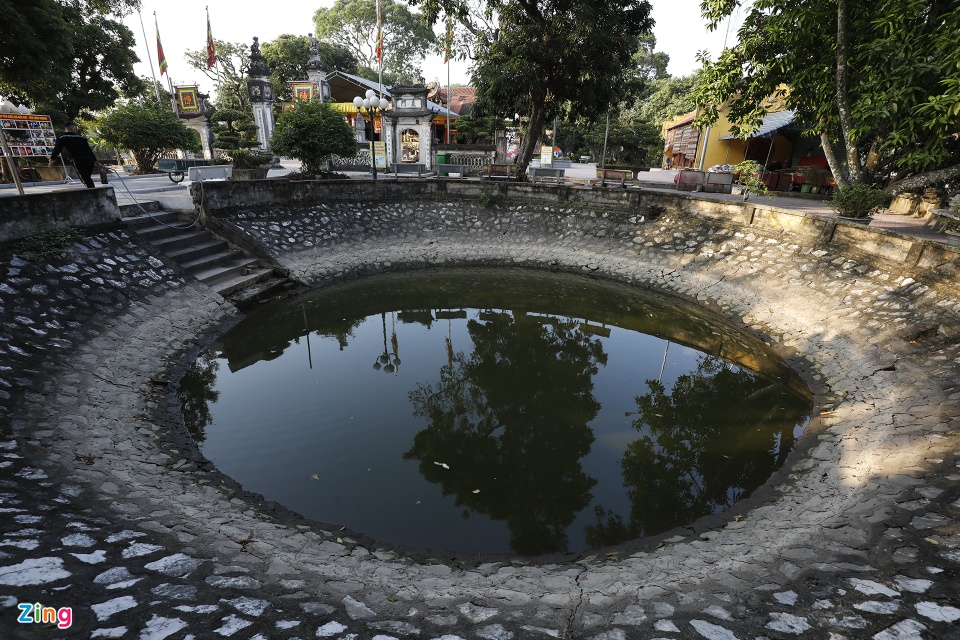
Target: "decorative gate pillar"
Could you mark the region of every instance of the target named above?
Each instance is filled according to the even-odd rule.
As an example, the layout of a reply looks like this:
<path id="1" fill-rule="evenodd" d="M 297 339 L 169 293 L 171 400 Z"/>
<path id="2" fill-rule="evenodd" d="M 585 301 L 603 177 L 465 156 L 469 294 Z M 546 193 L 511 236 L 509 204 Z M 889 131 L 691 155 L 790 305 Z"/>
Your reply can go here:
<path id="1" fill-rule="evenodd" d="M 307 71 L 308 80 L 315 83 L 319 94 L 312 99 L 324 102 L 331 100 L 331 94 L 329 82 L 327 81 L 328 69 L 320 57 L 319 42 L 312 34 L 308 34 L 310 45 L 309 49 L 310 57 L 305 67 Z"/>
<path id="2" fill-rule="evenodd" d="M 257 126 L 257 136 L 261 150 L 268 152 L 275 125 L 273 109 L 274 101 L 274 87 L 269 81 L 270 72 L 261 53 L 257 37 L 254 37 L 251 48 L 247 87 L 248 91 L 248 96 L 253 107 L 254 121 Z"/>
<path id="3" fill-rule="evenodd" d="M 433 165 L 433 151 L 432 122 L 434 115 L 427 106 L 427 96 L 428 88 L 422 84 L 411 86 L 395 86 L 390 88 L 392 99 L 392 109 L 383 113 L 384 128 L 387 151 L 388 164 L 416 161 L 425 165 L 429 170 Z M 416 160 L 410 154 L 411 147 L 407 147 L 407 153 L 405 158 L 404 134 L 411 138 L 416 134 L 418 144 Z"/>

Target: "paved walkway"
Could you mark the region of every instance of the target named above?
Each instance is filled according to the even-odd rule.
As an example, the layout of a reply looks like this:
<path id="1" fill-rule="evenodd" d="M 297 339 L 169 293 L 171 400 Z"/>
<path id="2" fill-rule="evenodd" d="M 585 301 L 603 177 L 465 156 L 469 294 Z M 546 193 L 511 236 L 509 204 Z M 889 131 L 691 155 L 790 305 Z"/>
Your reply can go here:
<path id="1" fill-rule="evenodd" d="M 165 175 L 139 176 L 110 176 L 119 203 L 123 204 L 160 198 L 183 208 L 193 208 L 189 196 L 189 180 L 175 186 Z M 924 219 L 885 211 L 875 215 L 870 226 L 924 238 L 936 242 L 947 243 L 946 235 L 933 230 Z M 826 199 L 792 194 L 782 194 L 771 197 L 752 196 L 749 201 L 793 211 L 798 211 L 818 216 L 835 217 L 836 213 Z M 642 187 L 648 190 L 664 190 L 675 193 L 673 182 L 676 171 L 653 169 L 648 173 L 643 174 Z M 566 170 L 566 177 L 576 180 L 595 180 L 597 165 L 592 163 L 574 163 L 573 167 Z M 50 191 L 83 188 L 79 183 L 69 184 L 38 183 L 25 185 L 26 193 L 41 193 Z M 271 179 L 299 169 L 298 161 L 284 160 L 279 169 L 273 169 L 267 174 Z M 700 193 L 696 196 L 712 200 L 741 201 L 743 197 L 737 194 L 712 194 Z M 16 189 L 9 185 L 1 185 L 0 197 L 17 195 Z M 368 173 L 352 172 L 347 176 L 357 179 L 369 179 Z M 380 174 L 379 179 L 389 179 Z"/>

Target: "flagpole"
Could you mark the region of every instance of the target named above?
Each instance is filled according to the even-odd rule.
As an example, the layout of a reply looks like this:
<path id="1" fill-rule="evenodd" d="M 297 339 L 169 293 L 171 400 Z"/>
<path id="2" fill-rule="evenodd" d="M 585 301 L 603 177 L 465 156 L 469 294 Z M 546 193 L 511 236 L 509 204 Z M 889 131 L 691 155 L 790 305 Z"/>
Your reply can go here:
<path id="1" fill-rule="evenodd" d="M 218 57 L 215 50 L 215 43 L 213 39 L 211 26 L 210 24 L 209 9 L 208 4 L 205 8 L 207 21 L 207 69 L 214 67 L 216 72 L 218 101 L 222 107 L 223 101 L 221 79 L 220 69 L 218 64 Z M 211 56 L 214 62 L 211 65 Z"/>
<path id="2" fill-rule="evenodd" d="M 450 145 L 450 117 L 451 109 L 450 109 L 452 98 L 450 84 L 451 86 L 450 77 L 450 62 L 448 58 L 447 63 L 448 78 L 447 79 L 447 106 L 446 129 L 446 144 Z"/>
<path id="3" fill-rule="evenodd" d="M 379 97 L 383 98 L 383 82 L 382 78 L 383 62 L 383 42 L 380 0 L 377 0 L 376 8 L 377 14 L 377 52 L 379 72 Z"/>
<path id="4" fill-rule="evenodd" d="M 142 20 L 142 15 L 140 10 L 138 8 L 138 13 L 145 42 L 145 45 L 148 46 L 148 60 L 151 68 L 151 74 L 154 81 L 154 87 L 158 104 L 158 106 L 162 108 L 162 101 L 159 94 L 159 89 L 152 61 L 152 56 L 149 52 L 150 51 L 147 38 Z M 154 17 L 156 18 L 154 11 Z"/>

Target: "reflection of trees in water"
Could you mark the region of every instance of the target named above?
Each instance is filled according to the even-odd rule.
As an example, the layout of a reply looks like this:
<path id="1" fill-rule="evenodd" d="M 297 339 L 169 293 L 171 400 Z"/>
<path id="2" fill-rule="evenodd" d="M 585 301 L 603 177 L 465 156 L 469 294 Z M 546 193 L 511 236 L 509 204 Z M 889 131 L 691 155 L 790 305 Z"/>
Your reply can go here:
<path id="1" fill-rule="evenodd" d="M 348 338 L 355 338 L 354 332 L 366 319 L 362 317 L 360 318 L 345 318 L 338 320 L 325 320 L 321 326 L 314 330 L 316 334 L 322 337 L 334 337 L 338 342 L 339 348 L 342 352 L 348 345 Z M 295 340 L 299 343 L 299 339 Z"/>
<path id="2" fill-rule="evenodd" d="M 416 415 L 429 419 L 429 426 L 417 434 L 405 458 L 420 460 L 419 470 L 426 480 L 440 485 L 444 495 L 454 494 L 465 519 L 475 512 L 508 523 L 513 551 L 527 555 L 563 551 L 568 547 L 565 530 L 592 498 L 589 490 L 597 482 L 583 473 L 579 460 L 589 452 L 594 436 L 588 424 L 601 408 L 593 395 L 592 377 L 607 360 L 600 341 L 583 334 L 573 321 L 553 320 L 552 326 L 521 316 L 514 318 L 506 314 L 481 314 L 484 321 L 470 320 L 467 326 L 475 348 L 469 357 L 459 351 L 440 371 L 440 379 L 434 385 L 420 385 L 410 395 Z"/>
<path id="3" fill-rule="evenodd" d="M 212 416 L 210 410 L 210 405 L 219 399 L 219 391 L 214 391 L 219 365 L 216 355 L 209 351 L 203 351 L 189 368 L 180 382 L 177 394 L 182 408 L 185 424 L 197 442 L 201 443 L 205 438 L 205 430 L 212 422 Z"/>
<path id="4" fill-rule="evenodd" d="M 721 512 L 762 484 L 782 465 L 794 442 L 794 428 L 804 421 L 810 409 L 809 403 L 778 385 L 739 370 L 719 359 L 706 356 L 699 361 L 696 372 L 678 377 L 669 396 L 662 384 L 654 379 L 646 381 L 651 392 L 636 398 L 639 416 L 632 425 L 643 435 L 630 444 L 621 461 L 622 472 L 631 505 L 630 520 L 626 522 L 617 514 L 596 506 L 597 523 L 586 528 L 588 544 L 595 547 L 611 545 L 645 535 L 654 535 L 694 521 L 703 515 Z"/>

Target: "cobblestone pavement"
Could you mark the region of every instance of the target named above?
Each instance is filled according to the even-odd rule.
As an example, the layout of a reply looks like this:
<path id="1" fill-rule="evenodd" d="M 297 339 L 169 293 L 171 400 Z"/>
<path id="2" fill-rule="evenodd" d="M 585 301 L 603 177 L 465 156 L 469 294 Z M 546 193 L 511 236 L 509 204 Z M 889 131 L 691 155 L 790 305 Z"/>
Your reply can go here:
<path id="1" fill-rule="evenodd" d="M 808 380 L 818 397 L 818 416 L 778 477 L 735 512 L 637 544 L 588 555 L 543 561 L 414 556 L 348 535 L 330 526 L 303 521 L 243 491 L 203 460 L 182 429 L 175 398 L 176 377 L 197 349 L 237 320 L 234 308 L 121 231 L 87 237 L 66 255 L 50 262 L 31 262 L 11 251 L 0 252 L 0 604 L 0 638 L 481 638 L 487 640 L 562 637 L 613 640 L 632 638 L 960 638 L 960 451 L 957 426 L 960 300 L 953 283 L 797 242 L 796 238 L 668 214 L 651 223 L 638 215 L 530 205 L 489 207 L 422 202 L 300 207 L 238 212 L 228 221 L 306 282 L 320 282 L 353 274 L 428 264 L 516 264 L 584 272 L 650 285 L 702 302 L 767 339 Z M 72 608 L 71 627 L 16 623 L 21 602 Z"/>

